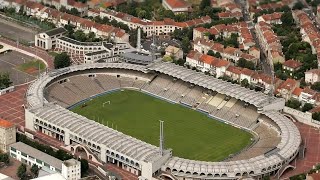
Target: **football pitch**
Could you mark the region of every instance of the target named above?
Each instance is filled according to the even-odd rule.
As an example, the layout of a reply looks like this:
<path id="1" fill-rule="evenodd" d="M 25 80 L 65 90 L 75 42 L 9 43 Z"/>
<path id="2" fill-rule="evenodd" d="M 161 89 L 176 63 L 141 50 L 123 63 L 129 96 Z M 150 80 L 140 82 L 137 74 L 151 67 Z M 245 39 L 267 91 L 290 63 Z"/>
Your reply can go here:
<path id="1" fill-rule="evenodd" d="M 173 155 L 183 158 L 195 160 L 208 161 L 219 161 L 225 159 L 231 154 L 237 153 L 251 143 L 252 134 L 218 121 L 208 117 L 204 114 L 178 104 L 173 104 L 168 102 L 140 92 L 131 90 L 126 90 L 122 91 L 118 91 L 97 97 L 87 102 L 72 109 L 72 111 L 79 114 L 113 128 L 123 133 L 159 147 L 159 120 L 164 121 L 164 127 L 165 149 L 169 148 L 173 149 Z"/>

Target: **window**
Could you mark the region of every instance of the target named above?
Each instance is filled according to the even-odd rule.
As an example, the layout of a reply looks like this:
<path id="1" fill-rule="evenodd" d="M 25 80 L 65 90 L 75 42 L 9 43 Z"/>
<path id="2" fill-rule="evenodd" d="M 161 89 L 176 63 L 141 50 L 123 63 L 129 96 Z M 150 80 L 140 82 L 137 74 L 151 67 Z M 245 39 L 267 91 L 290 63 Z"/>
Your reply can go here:
<path id="1" fill-rule="evenodd" d="M 11 146 L 11 151 L 16 152 L 16 149 L 12 147 Z"/>
<path id="2" fill-rule="evenodd" d="M 40 164 L 42 164 L 42 161 L 38 159 L 36 159 L 36 162 Z"/>
<path id="3" fill-rule="evenodd" d="M 26 154 L 22 152 L 21 153 L 22 156 L 27 157 L 27 154 Z"/>

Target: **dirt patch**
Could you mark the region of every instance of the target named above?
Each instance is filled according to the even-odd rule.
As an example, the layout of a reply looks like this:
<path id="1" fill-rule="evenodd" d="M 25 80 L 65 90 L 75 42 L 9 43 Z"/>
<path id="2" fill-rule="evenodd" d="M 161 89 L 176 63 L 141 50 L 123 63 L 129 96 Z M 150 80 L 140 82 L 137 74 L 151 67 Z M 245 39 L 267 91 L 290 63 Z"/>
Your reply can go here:
<path id="1" fill-rule="evenodd" d="M 27 68 L 25 71 L 26 73 L 34 75 L 35 74 L 38 72 L 38 69 L 34 67 L 30 67 L 31 68 Z"/>

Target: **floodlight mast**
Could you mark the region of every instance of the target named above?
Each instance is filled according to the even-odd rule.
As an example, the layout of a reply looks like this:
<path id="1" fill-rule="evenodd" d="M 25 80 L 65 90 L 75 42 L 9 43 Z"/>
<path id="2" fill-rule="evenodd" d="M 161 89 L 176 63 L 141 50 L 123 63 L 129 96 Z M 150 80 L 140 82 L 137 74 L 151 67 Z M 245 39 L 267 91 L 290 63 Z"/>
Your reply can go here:
<path id="1" fill-rule="evenodd" d="M 273 99 L 275 87 L 274 84 L 275 79 L 274 70 L 274 66 L 272 61 L 270 62 L 271 74 L 271 88 L 269 94 L 269 103 L 271 103 L 272 99 Z"/>
<path id="2" fill-rule="evenodd" d="M 162 156 L 163 156 L 164 144 L 164 137 L 163 126 L 163 122 L 165 122 L 160 120 L 160 140 L 159 151 L 159 155 Z"/>

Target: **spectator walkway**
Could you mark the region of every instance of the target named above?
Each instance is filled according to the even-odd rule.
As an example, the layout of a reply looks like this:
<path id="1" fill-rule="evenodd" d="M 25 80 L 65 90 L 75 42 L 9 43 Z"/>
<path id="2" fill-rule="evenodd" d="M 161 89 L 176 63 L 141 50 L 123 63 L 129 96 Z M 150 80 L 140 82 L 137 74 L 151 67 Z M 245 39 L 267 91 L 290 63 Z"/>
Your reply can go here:
<path id="1" fill-rule="evenodd" d="M 23 86 L 16 87 L 16 88 L 13 92 L 5 94 L 1 96 L 0 97 L 0 118 L 10 121 L 14 123 L 20 128 L 21 128 L 25 126 L 24 109 L 22 106 L 24 103 L 24 98 L 27 87 L 27 85 L 21 85 Z"/>
<path id="2" fill-rule="evenodd" d="M 303 141 L 306 141 L 306 145 L 305 158 L 303 159 L 298 159 L 296 163 L 296 169 L 284 173 L 281 179 L 287 179 L 292 176 L 303 173 L 307 172 L 315 165 L 319 164 L 320 162 L 320 133 L 319 129 L 312 127 L 308 125 L 298 122 L 294 124 L 298 127 Z M 294 165 L 294 162 L 292 162 L 292 165 Z"/>

